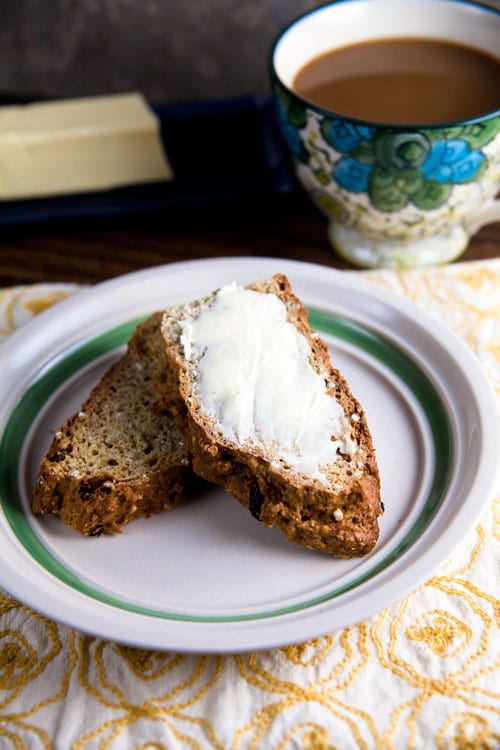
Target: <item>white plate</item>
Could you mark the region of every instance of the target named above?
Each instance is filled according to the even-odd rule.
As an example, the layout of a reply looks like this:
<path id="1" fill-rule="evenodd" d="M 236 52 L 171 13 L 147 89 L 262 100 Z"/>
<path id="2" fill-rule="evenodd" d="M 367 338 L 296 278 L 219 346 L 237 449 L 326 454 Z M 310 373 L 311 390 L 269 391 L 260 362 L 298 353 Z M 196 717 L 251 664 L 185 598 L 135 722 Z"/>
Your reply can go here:
<path id="1" fill-rule="evenodd" d="M 418 309 L 359 279 L 316 265 L 274 259 L 220 259 L 167 265 L 124 276 L 80 293 L 48 311 L 10 337 L 1 348 L 0 399 L 0 585 L 17 598 L 54 619 L 99 636 L 145 647 L 200 652 L 229 652 L 268 647 L 309 639 L 360 620 L 398 599 L 429 577 L 474 525 L 493 488 L 497 465 L 499 433 L 495 398 L 477 362 L 456 337 Z M 78 407 L 106 367 L 119 355 L 137 319 L 159 308 L 197 297 L 231 281 L 246 283 L 279 272 L 288 274 L 294 289 L 310 309 L 311 321 L 330 345 L 333 362 L 344 372 L 367 414 L 380 466 L 385 513 L 380 522 L 381 534 L 375 550 L 364 559 L 340 560 L 287 543 L 278 531 L 265 529 L 219 487 L 172 512 L 129 524 L 121 535 L 83 538 L 52 517 L 34 518 L 29 509 L 30 494 L 39 461 L 47 449 L 54 429 Z"/>

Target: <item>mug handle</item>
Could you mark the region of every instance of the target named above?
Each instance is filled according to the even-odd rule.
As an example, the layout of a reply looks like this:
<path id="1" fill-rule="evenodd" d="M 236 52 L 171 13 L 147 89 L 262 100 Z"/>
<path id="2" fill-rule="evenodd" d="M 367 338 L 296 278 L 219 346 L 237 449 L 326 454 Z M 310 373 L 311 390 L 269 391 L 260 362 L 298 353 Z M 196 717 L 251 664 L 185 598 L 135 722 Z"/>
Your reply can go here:
<path id="1" fill-rule="evenodd" d="M 464 221 L 464 226 L 465 230 L 470 236 L 474 234 L 485 225 L 493 222 L 500 221 L 500 199 L 493 199 L 475 214 Z"/>

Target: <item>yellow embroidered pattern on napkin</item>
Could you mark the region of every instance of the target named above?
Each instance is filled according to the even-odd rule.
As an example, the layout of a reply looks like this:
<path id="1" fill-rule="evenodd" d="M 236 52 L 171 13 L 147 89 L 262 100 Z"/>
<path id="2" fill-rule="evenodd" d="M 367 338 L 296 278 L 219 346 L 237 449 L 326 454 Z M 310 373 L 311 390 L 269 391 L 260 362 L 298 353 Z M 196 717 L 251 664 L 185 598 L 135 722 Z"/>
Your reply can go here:
<path id="1" fill-rule="evenodd" d="M 187 655 L 130 648 L 83 635 L 50 621 L 0 592 L 0 750 L 182 750 L 189 748 L 231 750 L 392 750 L 407 749 L 494 750 L 500 746 L 500 498 L 493 500 L 478 525 L 461 543 L 452 558 L 424 585 L 392 607 L 359 624 L 332 633 L 313 641 L 273 650 L 224 657 Z M 366 272 L 364 278 L 418 304 L 459 334 L 475 352 L 496 392 L 500 395 L 500 259 L 395 273 L 391 271 Z M 0 291 L 0 336 L 5 336 L 33 315 L 75 291 L 77 286 L 48 284 Z"/>

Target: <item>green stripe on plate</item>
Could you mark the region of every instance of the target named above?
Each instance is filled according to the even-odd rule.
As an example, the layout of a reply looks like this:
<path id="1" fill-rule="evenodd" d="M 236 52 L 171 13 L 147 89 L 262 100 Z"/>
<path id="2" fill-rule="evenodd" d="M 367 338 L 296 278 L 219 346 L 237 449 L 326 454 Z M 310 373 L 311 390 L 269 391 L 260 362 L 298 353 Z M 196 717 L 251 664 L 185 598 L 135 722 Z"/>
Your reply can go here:
<path id="1" fill-rule="evenodd" d="M 306 609 L 335 598 L 369 580 L 392 564 L 416 542 L 425 530 L 442 502 L 449 480 L 452 465 L 453 441 L 448 415 L 433 385 L 416 363 L 390 342 L 372 331 L 343 317 L 319 310 L 309 310 L 309 320 L 313 328 L 349 344 L 383 363 L 409 388 L 419 403 L 425 415 L 432 435 L 435 470 L 424 507 L 411 528 L 395 549 L 359 576 L 322 595 L 296 604 L 267 611 L 240 615 L 208 616 L 171 612 L 144 607 L 111 596 L 87 584 L 58 561 L 37 537 L 27 519 L 22 504 L 18 483 L 22 450 L 30 427 L 53 393 L 70 378 L 95 360 L 127 342 L 140 319 L 131 320 L 100 335 L 66 352 L 51 363 L 26 391 L 12 412 L 0 443 L 0 502 L 12 530 L 23 547 L 46 571 L 77 591 L 110 606 L 142 615 L 180 621 L 215 623 L 257 620 L 274 617 Z"/>

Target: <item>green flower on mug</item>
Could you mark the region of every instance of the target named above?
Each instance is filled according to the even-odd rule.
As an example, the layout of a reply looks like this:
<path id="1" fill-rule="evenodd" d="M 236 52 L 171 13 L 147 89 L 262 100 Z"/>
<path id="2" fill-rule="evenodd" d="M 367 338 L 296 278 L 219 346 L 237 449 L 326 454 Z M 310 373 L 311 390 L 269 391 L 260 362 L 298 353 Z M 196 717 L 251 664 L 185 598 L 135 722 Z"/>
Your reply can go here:
<path id="1" fill-rule="evenodd" d="M 437 129 L 426 135 L 419 132 L 400 132 L 349 123 L 341 120 L 324 119 L 321 126 L 322 134 L 327 142 L 343 155 L 333 166 L 332 174 L 337 183 L 352 193 L 367 193 L 373 206 L 381 211 L 390 212 L 400 210 L 410 203 L 423 210 L 438 208 L 446 202 L 454 186 L 477 178 L 480 171 L 485 168 L 487 160 L 480 147 L 492 139 L 498 130 L 496 119 L 488 123 L 445 129 Z"/>

